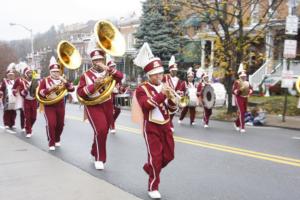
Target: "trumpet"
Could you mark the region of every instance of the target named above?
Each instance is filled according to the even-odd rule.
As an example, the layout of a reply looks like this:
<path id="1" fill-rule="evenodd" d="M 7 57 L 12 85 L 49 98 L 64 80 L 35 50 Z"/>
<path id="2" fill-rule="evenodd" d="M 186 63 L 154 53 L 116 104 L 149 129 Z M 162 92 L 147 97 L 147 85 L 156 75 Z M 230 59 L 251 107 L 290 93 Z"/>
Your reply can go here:
<path id="1" fill-rule="evenodd" d="M 180 95 L 176 93 L 176 91 L 166 84 L 164 84 L 164 87 L 166 91 L 166 95 L 167 99 L 169 99 L 177 105 L 179 105 L 181 107 L 186 107 L 188 105 L 189 101 L 189 97 L 187 96 L 180 96 Z"/>

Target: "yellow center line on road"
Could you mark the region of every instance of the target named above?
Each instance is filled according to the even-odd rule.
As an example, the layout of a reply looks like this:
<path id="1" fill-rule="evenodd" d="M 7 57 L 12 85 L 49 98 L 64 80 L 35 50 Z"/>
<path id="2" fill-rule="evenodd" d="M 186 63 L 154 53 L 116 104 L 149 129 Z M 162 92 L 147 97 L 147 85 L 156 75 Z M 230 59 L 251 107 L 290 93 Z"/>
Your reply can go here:
<path id="1" fill-rule="evenodd" d="M 174 140 L 177 142 L 205 148 L 207 148 L 229 153 L 260 159 L 270 161 L 278 163 L 300 167 L 300 160 L 288 157 L 281 156 L 275 155 L 259 152 L 228 146 L 218 144 L 210 143 L 202 141 L 185 138 L 184 137 L 174 136 Z M 142 135 L 140 129 L 133 128 L 117 124 L 117 129 L 140 135 Z M 82 118 L 74 116 L 66 116 L 66 118 L 70 119 L 83 121 Z"/>

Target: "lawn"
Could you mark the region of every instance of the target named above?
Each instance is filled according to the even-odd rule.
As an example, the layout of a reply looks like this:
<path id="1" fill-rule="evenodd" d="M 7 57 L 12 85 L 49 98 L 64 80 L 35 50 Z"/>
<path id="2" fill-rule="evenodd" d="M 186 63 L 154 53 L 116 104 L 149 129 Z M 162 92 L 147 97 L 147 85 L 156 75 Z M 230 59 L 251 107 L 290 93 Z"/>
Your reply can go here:
<path id="1" fill-rule="evenodd" d="M 268 114 L 281 114 L 283 113 L 284 101 L 284 96 L 277 96 L 263 97 L 259 97 L 253 96 L 249 98 L 249 106 L 253 106 L 256 105 L 263 108 L 263 109 L 267 111 Z M 291 116 L 295 116 L 300 115 L 300 110 L 298 107 L 297 109 L 298 99 L 299 97 L 292 96 L 288 96 L 287 103 L 287 111 L 286 115 Z"/>

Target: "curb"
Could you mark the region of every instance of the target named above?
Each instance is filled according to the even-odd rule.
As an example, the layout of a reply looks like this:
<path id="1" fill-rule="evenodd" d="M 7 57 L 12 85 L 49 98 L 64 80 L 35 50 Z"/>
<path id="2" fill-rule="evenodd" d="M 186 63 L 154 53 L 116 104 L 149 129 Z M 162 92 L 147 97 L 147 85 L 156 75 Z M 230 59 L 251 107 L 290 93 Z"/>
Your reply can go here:
<path id="1" fill-rule="evenodd" d="M 299 128 L 293 127 L 278 126 L 274 125 L 266 124 L 263 126 L 260 127 L 271 127 L 280 128 L 292 130 L 300 131 L 300 126 Z M 220 119 L 211 119 L 211 120 L 223 122 L 232 122 L 233 124 L 233 121 L 224 120 Z M 127 111 L 131 110 L 130 107 L 121 107 L 121 110 L 129 110 Z M 196 115 L 195 119 L 196 118 L 197 119 L 201 119 L 201 117 Z M 175 116 L 178 116 L 179 114 L 180 113 L 176 113 Z"/>

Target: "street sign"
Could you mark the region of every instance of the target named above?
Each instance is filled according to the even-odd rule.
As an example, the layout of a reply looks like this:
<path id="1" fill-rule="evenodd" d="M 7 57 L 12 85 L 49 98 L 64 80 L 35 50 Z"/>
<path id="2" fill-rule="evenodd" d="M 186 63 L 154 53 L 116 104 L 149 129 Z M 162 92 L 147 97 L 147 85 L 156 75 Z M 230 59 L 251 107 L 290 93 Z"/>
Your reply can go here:
<path id="1" fill-rule="evenodd" d="M 285 40 L 284 43 L 284 58 L 295 58 L 296 56 L 297 44 L 297 40 Z"/>
<path id="2" fill-rule="evenodd" d="M 292 89 L 294 84 L 294 80 L 293 76 L 294 74 L 292 70 L 283 70 L 282 73 L 282 75 L 281 88 L 288 88 Z"/>
<path id="3" fill-rule="evenodd" d="M 292 35 L 297 35 L 298 33 L 298 17 L 295 15 L 289 15 L 288 17 L 287 15 L 286 21 L 285 34 Z"/>

